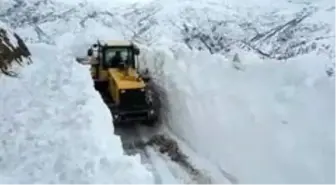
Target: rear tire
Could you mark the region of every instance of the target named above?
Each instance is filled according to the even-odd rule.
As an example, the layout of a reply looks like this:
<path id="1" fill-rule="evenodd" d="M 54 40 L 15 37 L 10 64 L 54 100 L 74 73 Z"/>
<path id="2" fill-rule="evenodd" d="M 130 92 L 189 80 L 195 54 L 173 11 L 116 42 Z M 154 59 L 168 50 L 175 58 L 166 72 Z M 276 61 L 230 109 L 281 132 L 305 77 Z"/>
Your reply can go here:
<path id="1" fill-rule="evenodd" d="M 124 122 L 120 121 L 113 120 L 113 124 L 115 128 L 120 128 L 124 126 L 126 125 L 122 123 Z"/>

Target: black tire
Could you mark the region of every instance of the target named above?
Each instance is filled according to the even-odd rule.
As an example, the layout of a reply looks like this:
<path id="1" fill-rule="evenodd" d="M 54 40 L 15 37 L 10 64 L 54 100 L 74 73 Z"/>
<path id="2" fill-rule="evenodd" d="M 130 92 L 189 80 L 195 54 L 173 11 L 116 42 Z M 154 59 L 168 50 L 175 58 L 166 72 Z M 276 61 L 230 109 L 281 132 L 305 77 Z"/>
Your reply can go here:
<path id="1" fill-rule="evenodd" d="M 117 121 L 113 120 L 113 126 L 116 127 L 120 127 L 120 123 Z"/>
<path id="2" fill-rule="evenodd" d="M 114 119 L 113 122 L 114 127 L 118 127 L 119 128 L 123 125 L 122 122 L 122 121 Z"/>

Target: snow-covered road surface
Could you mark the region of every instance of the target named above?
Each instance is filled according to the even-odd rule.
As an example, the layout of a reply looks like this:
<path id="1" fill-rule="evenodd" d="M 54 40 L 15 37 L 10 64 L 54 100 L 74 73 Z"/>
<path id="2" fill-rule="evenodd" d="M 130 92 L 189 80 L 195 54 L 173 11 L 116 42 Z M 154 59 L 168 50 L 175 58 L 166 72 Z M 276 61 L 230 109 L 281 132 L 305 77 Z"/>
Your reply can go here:
<path id="1" fill-rule="evenodd" d="M 115 131 L 114 134 L 120 137 L 122 144 L 123 149 L 125 154 L 128 155 L 140 155 L 142 164 L 144 164 L 149 168 L 153 175 L 155 184 L 161 184 L 162 182 L 162 178 L 160 174 L 153 164 L 150 157 L 144 149 L 144 148 L 138 146 L 138 143 L 142 141 L 141 137 L 139 132 L 135 126 L 125 126 L 121 128 L 119 127 L 115 127 Z"/>
<path id="2" fill-rule="evenodd" d="M 172 158 L 167 155 L 167 153 L 160 152 L 160 143 L 156 143 L 159 145 L 154 145 L 144 144 L 156 136 L 161 135 L 160 126 L 154 127 L 150 127 L 138 124 L 134 125 L 122 126 L 115 127 L 115 131 L 114 134 L 120 136 L 123 148 L 126 155 L 140 155 L 142 163 L 143 164 L 148 167 L 149 171 L 151 171 L 154 177 L 156 185 L 157 184 L 205 184 L 211 183 L 213 182 L 212 178 L 205 174 L 202 174 L 202 172 L 196 173 L 192 170 L 197 167 L 189 163 L 189 159 L 181 161 L 182 160 L 173 161 Z M 164 142 L 169 142 L 168 140 Z"/>

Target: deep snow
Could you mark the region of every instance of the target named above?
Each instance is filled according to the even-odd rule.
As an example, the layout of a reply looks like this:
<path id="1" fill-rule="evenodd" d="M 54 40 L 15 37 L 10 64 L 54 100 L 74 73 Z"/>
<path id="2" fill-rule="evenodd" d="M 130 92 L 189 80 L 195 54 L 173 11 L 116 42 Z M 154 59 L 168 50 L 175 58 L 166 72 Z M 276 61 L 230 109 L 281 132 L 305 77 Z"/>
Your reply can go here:
<path id="1" fill-rule="evenodd" d="M 73 56 L 67 52 L 68 46 L 58 47 L 42 44 L 27 44 L 32 54 L 33 64 L 22 69 L 19 78 L 12 78 L 1 76 L 0 81 L 1 91 L 0 118 L 1 122 L 0 129 L 1 140 L 0 163 L 0 183 L 153 183 L 152 174 L 140 163 L 140 156 L 124 156 L 119 137 L 113 135 L 112 117 L 99 95 L 94 89 L 90 74 L 87 68 L 75 63 Z"/>
<path id="2" fill-rule="evenodd" d="M 231 61 L 221 56 L 210 55 L 206 52 L 192 52 L 182 47 L 177 46 L 176 51 L 172 52 L 164 48 L 158 49 L 149 49 L 141 56 L 147 61 L 154 61 L 147 65 L 155 71 L 156 79 L 165 93 L 165 119 L 166 129 L 173 133 L 197 153 L 236 177 L 240 183 L 333 183 L 335 171 L 334 131 L 335 113 L 334 103 L 335 101 L 334 78 L 329 78 L 325 72 L 325 64 L 330 63 L 329 59 L 314 55 L 305 55 L 290 60 L 285 63 L 274 61 L 262 61 L 251 54 L 242 52 L 245 65 L 243 71 L 233 69 Z M 153 63 L 159 64 L 163 67 L 155 67 Z"/>
<path id="3" fill-rule="evenodd" d="M 194 150 L 193 154 L 212 164 L 219 164 L 222 169 L 233 176 L 241 183 L 334 183 L 335 164 L 334 139 L 334 93 L 334 78 L 326 77 L 325 70 L 331 63 L 328 51 L 334 47 L 334 21 L 332 17 L 324 18 L 334 12 L 329 0 L 316 2 L 304 1 L 281 2 L 265 1 L 261 4 L 251 1 L 243 5 L 238 1 L 203 1 L 185 1 L 181 4 L 174 1 L 153 1 L 138 8 L 134 5 L 122 7 L 100 6 L 96 3 L 62 5 L 55 3 L 34 4 L 30 1 L 31 8 L 14 9 L 5 20 L 16 26 L 18 32 L 30 42 L 44 42 L 52 45 L 52 52 L 65 52 L 64 43 L 71 48 L 69 53 L 61 56 L 68 57 L 85 52 L 87 45 L 97 39 L 133 38 L 152 48 L 143 48 L 142 55 L 163 91 L 166 131 L 176 135 L 185 146 Z M 252 38 L 256 31 L 262 33 L 288 20 L 299 11 L 313 10 L 318 7 L 317 13 L 305 20 L 305 25 L 280 34 L 289 34 L 286 44 L 280 43 L 282 37 L 273 37 L 265 43 L 255 43 L 260 49 L 276 53 L 279 45 L 281 52 L 301 41 L 319 46 L 316 52 L 290 59 L 285 62 L 274 61 L 270 59 L 262 60 L 255 53 L 243 51 L 239 48 L 238 41 Z M 225 17 L 226 21 L 223 27 L 219 27 L 218 33 L 226 33 L 224 40 L 231 50 L 225 56 L 211 55 L 207 52 L 191 51 L 180 44 L 185 38 L 179 26 L 189 23 L 211 37 L 216 37 L 205 22 Z M 88 72 L 75 64 L 72 71 L 76 78 L 67 79 L 58 63 L 44 63 L 54 76 L 50 80 L 57 78 L 79 81 L 80 86 L 76 92 L 66 92 L 77 98 L 89 84 L 83 84 L 88 78 Z M 234 53 L 238 53 L 242 63 L 242 72 L 232 68 L 231 58 Z M 195 50 L 205 46 L 195 38 L 191 44 Z M 43 95 L 36 87 L 30 90 L 36 94 Z M 111 132 L 110 126 L 106 126 L 101 133 Z M 243 27 L 244 23 L 252 23 L 252 28 Z M 34 22 L 30 15 L 41 17 Z M 46 78 L 35 78 L 39 84 Z M 27 11 L 24 16 L 15 12 Z M 321 40 L 314 40 L 322 36 L 329 36 Z M 160 45 L 161 49 L 153 49 L 156 44 Z M 53 82 L 59 85 L 64 82 L 58 80 Z M 114 16 L 105 14 L 109 9 Z M 43 71 L 35 65 L 32 69 Z M 59 69 L 58 74 L 54 72 L 53 67 Z M 28 11 L 33 7 L 37 7 L 36 11 Z M 102 136 L 100 142 L 108 142 Z M 109 148 L 105 148 L 110 152 L 116 152 Z M 319 53 L 328 53 L 325 55 L 316 55 Z M 49 56 L 43 57 L 50 61 Z M 304 50 L 304 46 L 297 49 Z M 38 74 L 44 77 L 45 73 Z"/>

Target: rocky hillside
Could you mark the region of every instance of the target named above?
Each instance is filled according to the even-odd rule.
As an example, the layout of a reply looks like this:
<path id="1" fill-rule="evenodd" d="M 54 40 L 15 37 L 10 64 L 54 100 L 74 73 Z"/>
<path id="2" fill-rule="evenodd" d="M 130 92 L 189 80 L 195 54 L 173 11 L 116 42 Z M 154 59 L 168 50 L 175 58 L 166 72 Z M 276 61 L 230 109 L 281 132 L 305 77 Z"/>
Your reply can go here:
<path id="1" fill-rule="evenodd" d="M 0 67 L 1 73 L 11 77 L 18 76 L 15 72 L 10 70 L 14 63 L 21 65 L 25 63 L 31 64 L 31 60 L 30 58 L 31 54 L 29 50 L 24 42 L 20 37 L 19 35 L 11 31 L 4 25 L 0 25 Z"/>

